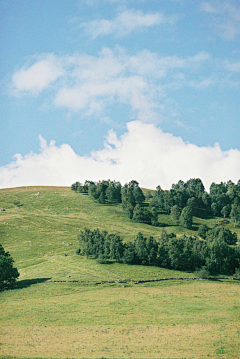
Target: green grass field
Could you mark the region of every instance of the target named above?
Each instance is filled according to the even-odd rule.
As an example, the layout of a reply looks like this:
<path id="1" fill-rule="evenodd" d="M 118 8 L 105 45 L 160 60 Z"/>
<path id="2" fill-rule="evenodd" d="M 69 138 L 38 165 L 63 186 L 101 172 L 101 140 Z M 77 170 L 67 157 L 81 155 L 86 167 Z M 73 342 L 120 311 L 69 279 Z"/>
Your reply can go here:
<path id="1" fill-rule="evenodd" d="M 26 187 L 0 190 L 0 208 L 6 209 L 0 213 L 0 241 L 6 251 L 10 252 L 20 273 L 16 288 L 0 293 L 1 312 L 0 323 L 0 358 L 172 358 L 240 358 L 240 283 L 231 278 L 211 280 L 172 280 L 135 284 L 140 280 L 150 280 L 164 278 L 193 278 L 194 274 L 168 270 L 156 267 L 132 266 L 114 263 L 110 264 L 98 264 L 95 260 L 83 258 L 75 254 L 78 232 L 86 227 L 93 229 L 98 228 L 120 234 L 125 241 L 132 240 L 140 230 L 144 235 L 158 237 L 162 229 L 130 221 L 125 215 L 121 206 L 105 206 L 92 202 L 88 196 L 77 194 L 68 188 L 46 187 Z M 168 216 L 161 215 L 159 219 L 168 225 L 165 229 L 178 235 L 187 234 L 195 235 L 199 224 L 206 223 L 212 228 L 221 218 L 206 220 L 194 218 L 194 230 L 186 231 L 180 227 L 174 226 Z M 226 228 L 237 231 L 240 238 L 239 228 L 234 229 L 230 222 Z"/>

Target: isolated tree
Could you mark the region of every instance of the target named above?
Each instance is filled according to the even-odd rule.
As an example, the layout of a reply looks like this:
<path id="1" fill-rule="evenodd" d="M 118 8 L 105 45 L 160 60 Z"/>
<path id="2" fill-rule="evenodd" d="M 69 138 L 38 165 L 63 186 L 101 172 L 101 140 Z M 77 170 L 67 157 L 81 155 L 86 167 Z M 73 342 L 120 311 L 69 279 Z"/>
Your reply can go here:
<path id="1" fill-rule="evenodd" d="M 192 214 L 191 207 L 190 209 L 187 205 L 186 207 L 184 207 L 181 213 L 180 220 L 181 225 L 186 228 L 189 229 L 193 228 L 192 227 L 192 216 L 193 218 Z"/>
<path id="2" fill-rule="evenodd" d="M 0 245 L 0 290 L 2 290 L 6 288 L 10 288 L 15 283 L 17 278 L 19 277 L 19 273 L 17 269 L 13 267 L 13 263 L 14 261 L 10 255 L 9 252 L 5 252 L 5 251 L 1 244 Z"/>

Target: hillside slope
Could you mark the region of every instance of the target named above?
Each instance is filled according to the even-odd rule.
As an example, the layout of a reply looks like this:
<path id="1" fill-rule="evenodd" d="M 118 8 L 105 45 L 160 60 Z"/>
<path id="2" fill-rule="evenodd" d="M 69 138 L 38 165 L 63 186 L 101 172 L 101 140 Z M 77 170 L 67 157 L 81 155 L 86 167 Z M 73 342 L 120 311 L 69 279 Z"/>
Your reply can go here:
<path id="1" fill-rule="evenodd" d="M 240 310 L 239 301 L 240 289 L 239 282 L 231 279 L 211 281 L 187 280 L 176 280 L 139 284 L 134 283 L 140 280 L 179 277 L 192 278 L 194 274 L 164 269 L 158 267 L 118 264 L 99 264 L 93 259 L 87 259 L 75 254 L 78 232 L 86 227 L 92 229 L 97 228 L 121 234 L 125 241 L 132 240 L 140 230 L 144 235 L 160 236 L 161 228 L 135 223 L 126 217 L 120 205 L 116 206 L 106 206 L 95 203 L 86 195 L 75 193 L 68 188 L 42 187 L 18 188 L 0 190 L 0 207 L 6 210 L 0 212 L 0 241 L 4 249 L 10 252 L 20 273 L 20 277 L 15 288 L 0 293 L 0 302 L 5 310 L 1 310 L 0 329 L 0 358 L 95 358 L 206 358 L 239 358 L 239 332 Z M 167 232 L 196 234 L 196 230 L 190 231 L 173 225 L 169 217 L 161 214 L 160 222 L 165 223 Z M 195 229 L 206 220 L 194 218 Z M 207 220 L 208 226 L 213 227 L 220 219 Z M 233 229 L 229 223 L 228 228 Z"/>

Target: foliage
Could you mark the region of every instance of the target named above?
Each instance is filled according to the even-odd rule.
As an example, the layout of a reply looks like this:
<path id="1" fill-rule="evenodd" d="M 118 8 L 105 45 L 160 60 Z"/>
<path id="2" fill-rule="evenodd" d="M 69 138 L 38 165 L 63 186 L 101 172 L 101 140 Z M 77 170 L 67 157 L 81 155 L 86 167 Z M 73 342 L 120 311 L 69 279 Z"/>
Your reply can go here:
<path id="1" fill-rule="evenodd" d="M 207 270 L 205 266 L 204 266 L 201 268 L 196 270 L 195 273 L 196 276 L 201 279 L 208 279 L 210 274 L 209 275 L 209 271 Z"/>
<path id="2" fill-rule="evenodd" d="M 85 181 L 84 185 L 77 182 L 71 186 L 72 190 L 82 193 L 88 193 L 92 199 L 102 204 L 121 203 L 126 215 L 132 220 L 136 222 L 155 226 L 159 226 L 158 215 L 163 212 L 171 216 L 176 225 L 180 225 L 188 229 L 192 229 L 192 220 L 193 216 L 203 218 L 221 216 L 225 218 L 230 216 L 235 228 L 240 220 L 240 181 L 236 184 L 230 181 L 218 184 L 212 183 L 210 187 L 210 193 L 207 193 L 200 178 L 192 178 L 185 182 L 181 180 L 176 184 L 172 184 L 171 190 L 163 190 L 158 185 L 152 196 L 148 190 L 146 194 L 147 198 L 147 202 L 145 202 L 145 196 L 137 181 L 133 180 L 123 186 L 118 182 L 108 180 L 100 181 L 96 183 L 91 181 Z"/>
<path id="3" fill-rule="evenodd" d="M 109 234 L 106 232 L 102 232 L 98 229 L 92 231 L 86 228 L 78 235 L 79 243 L 79 249 L 78 253 L 90 257 L 104 259 L 110 259 L 129 264 L 153 265 L 181 271 L 193 271 L 203 267 L 208 271 L 212 273 L 227 273 L 232 274 L 240 262 L 240 253 L 239 249 L 236 245 L 236 234 L 223 228 L 219 228 L 208 230 L 205 241 L 195 236 L 194 237 L 185 235 L 178 237 L 172 233 L 168 234 L 163 228 L 161 235 L 157 241 L 151 236 L 145 237 L 140 231 L 136 236 L 133 241 L 125 243 L 117 234 Z"/>
<path id="4" fill-rule="evenodd" d="M 109 203 L 121 203 L 121 186 L 120 182 L 112 181 L 108 180 L 108 181 L 104 180 L 96 183 L 92 181 L 86 180 L 83 186 L 80 182 L 75 182 L 71 187 L 72 190 L 79 193 L 84 193 L 89 194 L 91 198 L 102 204 Z"/>
<path id="5" fill-rule="evenodd" d="M 233 278 L 239 280 L 240 280 L 240 268 L 236 268 L 235 271 Z"/>
<path id="6" fill-rule="evenodd" d="M 189 206 L 185 206 L 187 207 L 184 207 L 181 213 L 180 220 L 180 222 L 182 226 L 188 229 L 191 229 L 192 227 L 192 218 L 193 220 L 192 210 Z"/>
<path id="7" fill-rule="evenodd" d="M 174 205 L 171 209 L 171 216 L 175 223 L 177 224 L 181 214 L 181 210 L 179 206 L 178 205 Z"/>
<path id="8" fill-rule="evenodd" d="M 203 224 L 199 226 L 198 231 L 198 236 L 199 236 L 204 239 L 206 239 L 207 231 L 208 233 L 209 227 L 205 224 Z"/>
<path id="9" fill-rule="evenodd" d="M 232 206 L 232 208 L 230 214 L 231 221 L 234 223 L 234 227 L 236 227 L 237 224 L 240 220 L 240 204 L 235 203 L 238 201 L 236 201 Z"/>
<path id="10" fill-rule="evenodd" d="M 0 290 L 6 289 L 7 288 L 11 288 L 16 281 L 16 280 L 19 276 L 19 273 L 17 269 L 13 267 L 13 265 L 14 261 L 10 255 L 10 253 L 5 251 L 2 245 L 0 243 Z"/>

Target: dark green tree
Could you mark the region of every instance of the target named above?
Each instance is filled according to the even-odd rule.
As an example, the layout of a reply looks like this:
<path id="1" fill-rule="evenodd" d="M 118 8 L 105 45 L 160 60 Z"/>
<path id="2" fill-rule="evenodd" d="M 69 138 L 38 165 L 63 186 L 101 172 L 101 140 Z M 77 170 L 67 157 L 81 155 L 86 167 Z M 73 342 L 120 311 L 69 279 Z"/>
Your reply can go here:
<path id="1" fill-rule="evenodd" d="M 19 276 L 19 272 L 18 272 L 17 268 L 13 267 L 14 260 L 12 258 L 9 252 L 6 252 L 1 244 L 0 245 L 0 290 L 11 288 L 16 281 Z"/>
<path id="2" fill-rule="evenodd" d="M 133 190 L 133 194 L 135 199 L 135 201 L 137 204 L 141 204 L 145 201 L 145 197 L 140 187 L 139 186 L 135 186 Z"/>
<path id="3" fill-rule="evenodd" d="M 176 225 L 178 223 L 181 213 L 181 209 L 178 205 L 174 205 L 171 209 L 171 216 L 172 218 Z"/>
<path id="4" fill-rule="evenodd" d="M 207 231 L 208 233 L 209 227 L 205 224 L 203 224 L 199 226 L 198 231 L 198 236 L 199 236 L 204 239 L 206 239 Z"/>
<path id="5" fill-rule="evenodd" d="M 128 264 L 132 264 L 136 263 L 135 251 L 135 247 L 133 242 L 127 242 L 124 247 L 123 260 L 124 263 Z"/>
<path id="6" fill-rule="evenodd" d="M 230 214 L 231 221 L 234 223 L 234 227 L 236 227 L 237 224 L 240 220 L 240 205 L 236 205 L 235 202 L 232 206 L 232 208 Z"/>
<path id="7" fill-rule="evenodd" d="M 224 218 L 229 216 L 231 209 L 232 208 L 228 205 L 227 205 L 223 207 L 221 211 L 221 213 L 224 217 Z"/>
<path id="8" fill-rule="evenodd" d="M 137 260 L 139 264 L 147 265 L 148 263 L 148 251 L 146 245 L 146 239 L 147 238 L 143 237 L 142 233 L 139 232 L 136 237 L 134 241 L 135 253 Z"/>
<path id="9" fill-rule="evenodd" d="M 190 197 L 187 202 L 187 205 L 191 210 L 193 216 L 198 216 L 199 212 L 199 206 L 198 199 L 195 197 Z"/>
<path id="10" fill-rule="evenodd" d="M 192 216 L 193 218 L 192 214 L 191 207 L 190 209 L 187 205 L 186 207 L 184 207 L 181 213 L 180 220 L 180 224 L 184 227 L 188 229 L 191 229 L 192 227 Z"/>
<path id="11" fill-rule="evenodd" d="M 114 259 L 119 262 L 123 261 L 122 260 L 124 249 L 123 241 L 122 241 L 121 237 L 115 234 L 111 234 L 107 237 L 110 237 L 109 253 L 109 257 L 110 259 Z"/>
<path id="12" fill-rule="evenodd" d="M 120 182 L 111 181 L 110 180 L 107 188 L 106 191 L 106 197 L 108 202 L 113 203 L 121 203 L 121 187 L 122 189 Z"/>
<path id="13" fill-rule="evenodd" d="M 207 232 L 206 238 L 209 242 L 213 242 L 216 239 L 218 239 L 225 242 L 226 244 L 231 245 L 235 245 L 237 241 L 237 235 L 235 232 L 231 232 L 229 229 L 221 227 L 217 227 Z"/>

